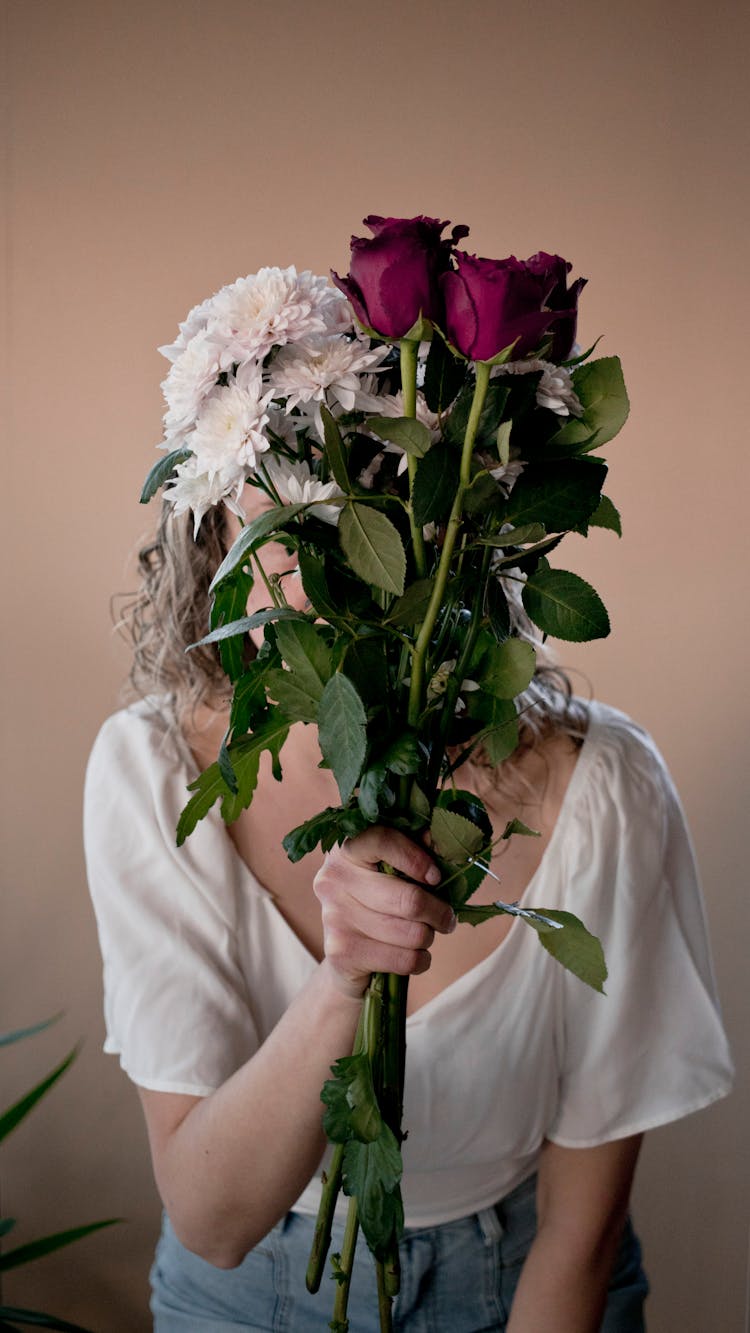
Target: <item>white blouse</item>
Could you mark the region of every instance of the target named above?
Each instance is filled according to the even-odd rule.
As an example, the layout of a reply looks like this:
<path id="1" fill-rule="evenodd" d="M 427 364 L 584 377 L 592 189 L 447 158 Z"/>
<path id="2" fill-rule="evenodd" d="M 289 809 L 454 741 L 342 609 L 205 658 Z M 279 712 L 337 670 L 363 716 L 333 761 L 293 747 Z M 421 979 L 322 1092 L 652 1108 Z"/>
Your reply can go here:
<path id="1" fill-rule="evenodd" d="M 605 995 L 595 993 L 556 963 L 540 946 L 535 932 L 518 919 L 495 951 L 418 1010 L 408 1021 L 403 1192 L 407 1227 L 430 1226 L 489 1207 L 532 1173 L 543 1138 L 571 1148 L 591 1146 L 649 1129 L 705 1106 L 729 1092 L 733 1069 L 719 1009 L 694 858 L 681 807 L 666 767 L 650 737 L 620 712 L 598 703 L 590 705 L 590 724 L 549 845 L 522 898 L 523 904 L 574 911 L 602 941 L 609 972 Z M 255 1052 L 318 965 L 233 847 L 216 806 L 179 850 L 174 829 L 196 767 L 185 744 L 148 700 L 117 713 L 103 725 L 89 760 L 85 797 L 85 848 L 103 958 L 107 1052 L 116 1053 L 131 1080 L 148 1089 L 207 1096 Z M 302 1212 L 315 1212 L 320 1188 L 315 1179 L 295 1205 Z"/>

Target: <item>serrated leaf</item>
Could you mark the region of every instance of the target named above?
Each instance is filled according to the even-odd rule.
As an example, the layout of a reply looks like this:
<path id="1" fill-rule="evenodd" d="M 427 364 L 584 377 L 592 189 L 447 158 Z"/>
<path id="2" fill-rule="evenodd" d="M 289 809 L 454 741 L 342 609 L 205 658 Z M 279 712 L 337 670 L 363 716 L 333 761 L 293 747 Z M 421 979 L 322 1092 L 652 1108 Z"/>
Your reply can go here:
<path id="1" fill-rule="evenodd" d="M 439 806 L 433 810 L 430 826 L 430 833 L 433 846 L 441 858 L 455 865 L 462 865 L 477 854 L 484 844 L 485 839 L 482 830 L 462 815 Z"/>
<path id="2" fill-rule="evenodd" d="M 331 595 L 326 581 L 325 568 L 323 561 L 316 556 L 302 549 L 299 554 L 299 569 L 303 587 L 306 595 L 317 613 L 329 620 L 336 620 L 340 614 L 341 609 Z"/>
<path id="3" fill-rule="evenodd" d="M 308 621 L 288 621 L 277 624 L 276 637 L 279 650 L 284 661 L 292 670 L 296 683 L 318 702 L 321 698 L 325 684 L 330 678 L 332 670 L 330 649 L 320 630 Z"/>
<path id="4" fill-rule="evenodd" d="M 351 483 L 348 475 L 343 440 L 338 426 L 330 411 L 326 406 L 322 404 L 321 413 L 324 433 L 325 453 L 333 476 L 339 487 L 346 493 L 351 492 Z"/>
<path id="5" fill-rule="evenodd" d="M 242 529 L 214 576 L 209 591 L 212 592 L 249 559 L 252 550 L 274 534 L 284 531 L 308 506 L 306 503 L 297 503 L 276 507 L 262 512 Z"/>
<path id="6" fill-rule="evenodd" d="M 556 909 L 534 908 L 532 910 L 562 925 L 563 929 L 556 929 L 537 920 L 528 919 L 527 924 L 537 931 L 541 944 L 559 963 L 596 991 L 604 994 L 604 982 L 607 977 L 607 969 L 601 944 L 597 937 L 590 933 L 574 914 Z"/>
<path id="7" fill-rule="evenodd" d="M 565 641 L 582 642 L 604 637 L 610 632 L 610 624 L 606 609 L 594 588 L 577 575 L 567 571 L 550 569 L 539 571 L 531 576 L 523 587 L 522 598 L 524 607 L 533 622 L 545 633 Z"/>
<path id="8" fill-rule="evenodd" d="M 507 823 L 500 839 L 506 840 L 515 835 L 535 837 L 541 837 L 540 832 L 531 828 L 518 818 L 514 817 Z"/>
<path id="9" fill-rule="evenodd" d="M 143 486 L 140 498 L 140 503 L 147 503 L 161 486 L 172 474 L 177 464 L 184 462 L 191 456 L 191 450 L 186 448 L 177 448 L 158 460 L 149 471 Z"/>
<path id="10" fill-rule="evenodd" d="M 228 749 L 238 786 L 238 795 L 234 795 L 227 786 L 222 776 L 217 761 L 209 766 L 188 786 L 188 790 L 194 793 L 180 815 L 176 833 L 176 845 L 180 846 L 218 800 L 222 800 L 222 817 L 229 823 L 251 802 L 257 779 L 260 754 L 266 748 L 276 760 L 289 730 L 289 721 L 275 711 L 270 713 L 266 721 L 252 734 L 232 741 Z"/>
<path id="11" fill-rule="evenodd" d="M 364 1052 L 336 1060 L 331 1070 L 334 1077 L 326 1081 L 321 1092 L 321 1099 L 327 1108 L 323 1120 L 323 1126 L 329 1141 L 343 1144 L 353 1137 L 370 1143 L 379 1137 L 382 1125 L 382 1119 L 375 1095 L 369 1058 Z"/>
<path id="12" fill-rule="evenodd" d="M 570 419 L 552 439 L 550 443 L 554 446 L 561 444 L 584 443 L 585 433 L 594 433 L 596 447 L 606 443 L 618 433 L 627 419 L 629 412 L 629 403 L 619 358 L 615 356 L 601 359 L 578 366 L 572 373 L 573 387 L 584 409 L 583 419 Z"/>
<path id="13" fill-rule="evenodd" d="M 421 623 L 426 612 L 432 593 L 434 585 L 434 580 L 430 578 L 418 579 L 409 585 L 401 596 L 394 601 L 388 611 L 384 622 L 398 626 L 414 626 Z"/>
<path id="14" fill-rule="evenodd" d="M 423 390 L 427 406 L 432 413 L 444 413 L 458 395 L 466 377 L 467 369 L 466 363 L 453 355 L 447 347 L 443 339 L 439 337 L 432 340 L 425 367 Z"/>
<path id="15" fill-rule="evenodd" d="M 406 731 L 391 741 L 381 756 L 381 761 L 388 770 L 401 776 L 417 772 L 422 756 L 422 748 L 418 737 L 414 732 Z"/>
<path id="16" fill-rule="evenodd" d="M 269 695 L 278 705 L 289 720 L 310 723 L 317 723 L 319 697 L 309 692 L 293 673 L 280 668 L 272 668 L 267 675 L 266 684 Z"/>
<path id="17" fill-rule="evenodd" d="M 249 731 L 253 722 L 266 706 L 265 678 L 268 671 L 281 660 L 275 652 L 264 658 L 257 657 L 248 667 L 241 677 L 235 682 L 230 713 L 230 728 L 233 734 L 238 735 Z"/>
<path id="18" fill-rule="evenodd" d="M 517 710 L 512 700 L 503 699 L 479 690 L 468 694 L 466 702 L 469 716 L 480 720 L 483 725 L 479 740 L 491 763 L 495 766 L 499 765 L 515 751 L 519 742 L 519 726 Z"/>
<path id="19" fill-rule="evenodd" d="M 505 502 L 505 493 L 495 479 L 490 475 L 489 471 L 483 469 L 476 474 L 471 483 L 464 493 L 463 508 L 466 513 L 472 515 L 496 510 Z"/>
<path id="20" fill-rule="evenodd" d="M 431 431 L 418 419 L 410 417 L 393 417 L 375 416 L 367 419 L 363 426 L 382 439 L 395 444 L 411 456 L 421 458 L 428 452 L 432 445 Z"/>
<path id="21" fill-rule="evenodd" d="M 116 1218 L 104 1220 L 55 1233 L 17 1247 L 0 1255 L 0 1272 L 4 1272 L 37 1259 L 60 1248 L 64 1247 L 97 1231 L 123 1221 Z"/>
<path id="22" fill-rule="evenodd" d="M 215 590 L 212 599 L 209 622 L 211 628 L 220 638 L 212 641 L 219 642 L 219 653 L 222 667 L 232 681 L 237 680 L 244 670 L 245 662 L 245 644 L 243 639 L 237 638 L 230 633 L 220 633 L 221 628 L 227 626 L 245 614 L 248 598 L 253 585 L 253 577 L 236 570 L 234 577 Z"/>
<path id="23" fill-rule="evenodd" d="M 348 802 L 359 779 L 366 753 L 366 716 L 363 703 L 354 685 L 342 672 L 336 672 L 323 689 L 318 711 L 318 730 L 321 753 L 335 776 L 343 805 Z"/>
<path id="24" fill-rule="evenodd" d="M 74 1047 L 68 1054 L 63 1061 L 33 1088 L 0 1115 L 0 1141 L 4 1140 L 10 1133 L 29 1113 L 34 1106 L 54 1085 L 70 1066 L 78 1055 L 78 1047 Z"/>
<path id="25" fill-rule="evenodd" d="M 444 442 L 438 442 L 417 465 L 412 491 L 412 506 L 414 521 L 419 526 L 443 519 L 451 508 L 459 482 L 459 459 L 456 451 Z"/>
<path id="26" fill-rule="evenodd" d="M 357 1197 L 359 1219 L 368 1244 L 377 1257 L 383 1257 L 388 1246 L 394 1237 L 399 1235 L 403 1225 L 403 1214 L 399 1186 L 402 1170 L 401 1154 L 395 1136 L 384 1121 L 378 1139 L 365 1144 L 357 1139 L 350 1139 L 344 1147 L 342 1181 L 344 1194 Z"/>
<path id="27" fill-rule="evenodd" d="M 496 380 L 489 385 L 477 430 L 477 443 L 484 441 L 494 440 L 506 406 L 510 391 L 508 387 Z M 444 433 L 446 440 L 457 445 L 463 444 L 474 394 L 474 380 L 468 380 L 461 392 L 446 422 Z"/>
<path id="28" fill-rule="evenodd" d="M 620 538 L 622 535 L 621 517 L 613 502 L 606 496 L 602 495 L 595 511 L 589 516 L 588 523 L 590 527 L 598 527 L 613 530 Z"/>
<path id="29" fill-rule="evenodd" d="M 386 780 L 386 773 L 383 764 L 378 764 L 367 768 L 361 777 L 357 797 L 358 804 L 363 813 L 370 823 L 376 822 L 380 814 L 379 798 L 384 788 Z"/>
<path id="30" fill-rule="evenodd" d="M 533 646 L 529 643 L 516 637 L 510 637 L 500 644 L 492 645 L 484 660 L 484 667 L 479 683 L 482 689 L 500 699 L 509 700 L 513 699 L 527 688 L 533 677 L 536 663 L 536 656 Z"/>
<path id="31" fill-rule="evenodd" d="M 354 837 L 366 827 L 368 822 L 359 809 L 343 809 L 339 807 L 329 807 L 291 830 L 281 841 L 290 861 L 294 864 L 320 844 L 323 851 L 327 851 L 337 842 L 341 842 L 347 837 Z"/>
<path id="32" fill-rule="evenodd" d="M 366 505 L 353 503 L 345 506 L 341 514 L 338 529 L 341 546 L 354 572 L 366 583 L 399 596 L 403 593 L 406 568 L 405 552 L 398 530 L 385 515 Z"/>
<path id="33" fill-rule="evenodd" d="M 606 477 L 606 465 L 590 460 L 580 460 L 575 458 L 529 463 L 516 482 L 503 515 L 503 521 L 519 526 L 534 522 L 543 524 L 547 532 L 554 533 L 568 530 L 587 520 L 597 507 L 603 483 Z"/>

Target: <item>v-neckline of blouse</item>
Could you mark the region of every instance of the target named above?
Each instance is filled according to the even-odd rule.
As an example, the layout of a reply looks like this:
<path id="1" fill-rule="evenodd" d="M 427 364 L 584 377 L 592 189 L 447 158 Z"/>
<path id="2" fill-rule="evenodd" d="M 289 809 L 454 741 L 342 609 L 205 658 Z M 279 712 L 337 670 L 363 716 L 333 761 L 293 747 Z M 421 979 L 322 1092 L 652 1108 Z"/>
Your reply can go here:
<path id="1" fill-rule="evenodd" d="M 590 741 L 598 726 L 596 701 L 587 702 L 588 725 L 548 843 L 536 868 L 517 901 L 518 906 L 525 907 L 563 838 L 591 762 L 594 748 Z M 483 974 L 494 966 L 502 953 L 507 952 L 510 941 L 517 936 L 521 920 L 515 916 L 507 933 L 491 952 L 423 1003 L 407 1017 L 407 1027 L 415 1026 L 432 1008 L 439 1007 L 445 996 L 454 995 L 462 986 L 469 990 L 478 982 Z M 207 815 L 217 834 L 224 836 L 230 860 L 234 861 L 255 892 L 268 903 L 308 962 L 318 965 L 319 961 L 294 929 L 279 907 L 275 897 L 241 856 L 216 806 Z M 178 731 L 177 736 L 181 757 L 192 782 L 198 772 L 195 760 L 185 738 Z"/>

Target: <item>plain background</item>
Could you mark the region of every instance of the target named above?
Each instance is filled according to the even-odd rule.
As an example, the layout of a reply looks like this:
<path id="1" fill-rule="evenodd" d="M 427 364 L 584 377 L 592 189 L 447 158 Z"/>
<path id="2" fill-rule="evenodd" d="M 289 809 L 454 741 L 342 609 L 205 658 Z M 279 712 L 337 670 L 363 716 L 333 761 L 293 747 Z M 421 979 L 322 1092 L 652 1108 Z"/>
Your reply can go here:
<path id="1" fill-rule="evenodd" d="M 625 536 L 569 537 L 565 563 L 596 583 L 612 614 L 611 639 L 560 652 L 581 687 L 633 714 L 656 735 L 682 791 L 701 863 L 721 994 L 738 1067 L 746 1069 L 746 895 L 747 559 L 744 537 L 747 473 L 747 132 L 747 9 L 728 0 L 604 3 L 407 2 L 206 0 L 12 0 L 5 8 L 8 104 L 8 366 L 13 387 L 4 492 L 5 677 L 2 1028 L 23 1026 L 64 1008 L 65 1016 L 50 1032 L 2 1054 L 3 1101 L 18 1095 L 81 1039 L 79 1061 L 4 1148 L 2 1211 L 19 1217 L 18 1240 L 92 1219 L 121 1215 L 126 1223 L 6 1278 L 5 1300 L 39 1305 L 104 1333 L 146 1330 L 146 1276 L 159 1213 L 136 1096 L 113 1060 L 101 1055 L 100 964 L 84 878 L 80 836 L 81 789 L 86 755 L 102 719 L 116 707 L 128 656 L 111 631 L 109 595 L 134 587 L 132 550 L 155 517 L 136 502 L 160 432 L 162 360 L 157 354 L 189 307 L 224 283 L 268 263 L 346 272 L 349 236 L 366 213 L 429 214 L 471 224 L 471 249 L 493 257 L 557 250 L 591 280 L 582 297 L 581 342 L 621 356 L 632 401 L 630 424 L 608 450 L 611 495 L 622 510 Z M 748 1091 L 742 1076 L 732 1098 L 648 1137 L 634 1202 L 652 1281 L 651 1333 L 740 1333 L 745 1289 Z"/>

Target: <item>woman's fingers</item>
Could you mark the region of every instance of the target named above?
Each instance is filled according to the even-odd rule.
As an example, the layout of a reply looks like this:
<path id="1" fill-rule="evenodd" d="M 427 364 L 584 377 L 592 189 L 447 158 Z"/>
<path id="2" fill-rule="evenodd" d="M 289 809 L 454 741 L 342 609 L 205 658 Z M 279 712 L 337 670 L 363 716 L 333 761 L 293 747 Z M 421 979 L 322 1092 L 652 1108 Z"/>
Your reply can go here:
<path id="1" fill-rule="evenodd" d="M 342 853 L 357 864 L 374 866 L 381 862 L 385 862 L 411 879 L 437 885 L 441 879 L 440 870 L 426 848 L 422 847 L 398 830 L 378 825 L 373 825 L 354 837 L 346 840 L 342 848 Z"/>

